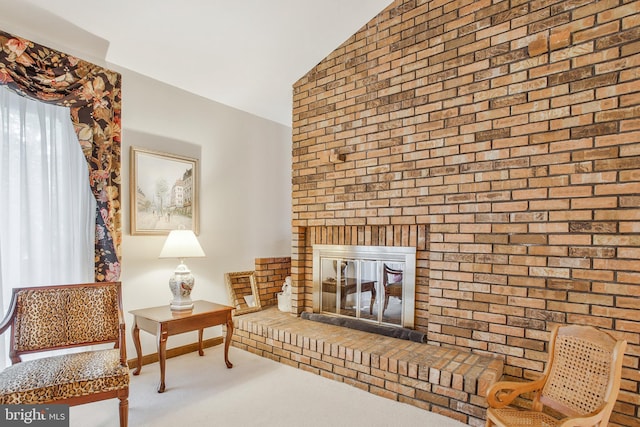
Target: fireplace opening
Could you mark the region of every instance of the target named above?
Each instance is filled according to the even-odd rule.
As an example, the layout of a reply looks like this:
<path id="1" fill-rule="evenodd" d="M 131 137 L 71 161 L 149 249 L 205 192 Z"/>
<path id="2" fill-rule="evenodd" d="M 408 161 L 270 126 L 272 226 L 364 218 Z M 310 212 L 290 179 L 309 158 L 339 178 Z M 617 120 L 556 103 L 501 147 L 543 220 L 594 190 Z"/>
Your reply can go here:
<path id="1" fill-rule="evenodd" d="M 313 313 L 318 313 L 351 318 L 373 323 L 408 328 L 414 328 L 415 292 L 415 269 L 416 249 L 412 247 L 380 246 L 318 245 L 313 245 Z"/>

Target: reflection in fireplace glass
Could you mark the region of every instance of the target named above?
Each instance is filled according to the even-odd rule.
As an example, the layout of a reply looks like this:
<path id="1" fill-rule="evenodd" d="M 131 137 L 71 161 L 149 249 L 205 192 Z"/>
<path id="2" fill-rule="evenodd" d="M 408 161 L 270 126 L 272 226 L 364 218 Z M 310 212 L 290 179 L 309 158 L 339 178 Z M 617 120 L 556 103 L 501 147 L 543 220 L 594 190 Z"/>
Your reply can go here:
<path id="1" fill-rule="evenodd" d="M 321 259 L 321 311 L 324 312 L 400 326 L 402 321 L 402 300 L 403 274 L 405 267 L 403 262 L 387 262 L 376 260 L 364 260 L 344 258 L 327 258 Z"/>
<path id="2" fill-rule="evenodd" d="M 409 328 L 414 328 L 415 308 L 415 289 L 416 249 L 411 247 L 336 245 L 326 245 L 318 244 L 313 246 L 313 312 L 358 319 L 379 324 Z"/>

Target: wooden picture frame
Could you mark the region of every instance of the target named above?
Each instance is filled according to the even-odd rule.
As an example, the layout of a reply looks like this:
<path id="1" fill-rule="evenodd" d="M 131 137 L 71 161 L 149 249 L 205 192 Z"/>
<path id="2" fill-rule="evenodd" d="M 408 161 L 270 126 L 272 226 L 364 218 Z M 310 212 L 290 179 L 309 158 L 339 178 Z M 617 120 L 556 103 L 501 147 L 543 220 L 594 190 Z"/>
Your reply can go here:
<path id="1" fill-rule="evenodd" d="M 131 146 L 130 155 L 130 226 L 132 235 L 166 235 L 172 230 L 183 228 L 192 230 L 195 234 L 199 234 L 199 225 L 198 160 L 193 158 L 139 148 Z"/>
<path id="2" fill-rule="evenodd" d="M 225 281 L 229 297 L 231 304 L 234 308 L 234 314 L 239 315 L 253 312 L 261 310 L 261 305 L 258 288 L 255 279 L 255 271 L 247 271 L 245 272 L 237 272 L 225 273 Z"/>

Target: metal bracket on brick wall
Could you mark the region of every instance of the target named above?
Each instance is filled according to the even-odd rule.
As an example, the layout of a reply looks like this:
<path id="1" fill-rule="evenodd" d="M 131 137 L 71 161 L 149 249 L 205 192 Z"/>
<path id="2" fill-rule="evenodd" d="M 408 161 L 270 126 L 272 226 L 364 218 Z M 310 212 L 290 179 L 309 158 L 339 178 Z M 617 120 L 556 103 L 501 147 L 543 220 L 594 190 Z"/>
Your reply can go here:
<path id="1" fill-rule="evenodd" d="M 346 154 L 340 153 L 339 153 L 338 149 L 334 149 L 330 151 L 329 161 L 332 163 L 338 163 L 346 161 Z"/>

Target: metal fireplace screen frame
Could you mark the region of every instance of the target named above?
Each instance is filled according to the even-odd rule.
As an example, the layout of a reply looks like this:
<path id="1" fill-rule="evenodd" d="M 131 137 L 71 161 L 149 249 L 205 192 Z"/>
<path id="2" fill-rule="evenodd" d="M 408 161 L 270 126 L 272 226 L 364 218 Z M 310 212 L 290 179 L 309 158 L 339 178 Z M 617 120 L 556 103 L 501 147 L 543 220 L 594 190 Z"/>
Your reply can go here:
<path id="1" fill-rule="evenodd" d="M 333 263 L 336 276 L 336 284 L 348 278 L 341 278 L 342 269 L 335 268 L 345 262 L 355 262 L 355 277 L 349 277 L 354 283 L 357 301 L 356 306 L 360 307 L 359 299 L 363 291 L 363 282 L 365 287 L 374 282 L 375 290 L 371 292 L 371 311 L 374 306 L 373 296 L 377 295 L 375 299 L 376 308 L 376 319 L 369 319 L 360 316 L 360 308 L 357 309 L 356 317 L 362 320 L 375 323 L 408 328 L 414 328 L 415 308 L 415 285 L 416 247 L 378 246 L 335 245 L 317 244 L 313 246 L 313 313 L 322 313 L 340 316 L 340 300 L 345 301 L 346 295 L 341 295 L 341 286 L 332 285 L 330 293 L 335 293 L 336 305 L 336 312 L 329 312 L 323 311 L 323 287 L 327 287 L 326 280 L 322 276 L 322 267 L 327 261 Z M 383 320 L 384 309 L 380 309 L 384 303 L 384 293 L 382 280 L 385 264 L 403 263 L 401 324 L 388 323 Z M 376 270 L 375 277 L 364 278 L 360 267 L 363 263 L 358 261 L 373 262 Z"/>

